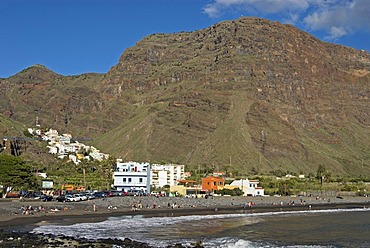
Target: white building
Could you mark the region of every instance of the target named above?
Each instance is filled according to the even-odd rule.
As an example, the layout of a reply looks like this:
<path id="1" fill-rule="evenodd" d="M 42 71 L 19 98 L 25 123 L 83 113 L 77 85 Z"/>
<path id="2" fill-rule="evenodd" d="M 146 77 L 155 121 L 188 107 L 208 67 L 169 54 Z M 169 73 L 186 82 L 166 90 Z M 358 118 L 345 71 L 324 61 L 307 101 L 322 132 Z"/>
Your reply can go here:
<path id="1" fill-rule="evenodd" d="M 48 129 L 50 130 L 46 132 L 44 136 L 48 137 L 47 138 L 47 140 L 52 140 L 56 139 L 59 135 L 57 130 L 52 129 Z"/>
<path id="2" fill-rule="evenodd" d="M 69 144 L 68 145 L 64 145 L 64 149 L 65 153 L 75 153 L 78 151 L 74 148 L 76 147 Z"/>
<path id="3" fill-rule="evenodd" d="M 55 145 L 58 149 L 58 154 L 67 154 L 68 150 L 67 152 L 67 146 L 61 143 L 58 143 Z"/>
<path id="4" fill-rule="evenodd" d="M 104 159 L 108 159 L 109 157 L 109 155 L 107 154 L 102 153 L 102 152 L 93 146 L 91 146 L 90 149 L 89 156 L 93 158 L 95 160 L 102 161 Z"/>
<path id="5" fill-rule="evenodd" d="M 69 160 L 71 160 L 74 164 L 78 164 L 79 161 L 76 155 L 71 154 L 69 155 L 68 156 Z"/>
<path id="6" fill-rule="evenodd" d="M 105 154 L 101 153 L 98 151 L 91 151 L 89 154 L 89 156 L 93 158 L 95 160 L 101 161 L 105 158 Z"/>
<path id="7" fill-rule="evenodd" d="M 52 154 L 57 154 L 58 152 L 58 148 L 55 146 L 47 146 L 48 150 L 49 148 L 49 153 Z"/>
<path id="8" fill-rule="evenodd" d="M 72 143 L 71 142 L 71 138 L 67 135 L 63 134 L 63 136 L 59 136 L 59 143 L 68 144 Z"/>
<path id="9" fill-rule="evenodd" d="M 264 194 L 264 189 L 260 187 L 258 187 L 259 181 L 257 180 L 239 179 L 241 180 L 235 180 L 229 185 L 232 186 L 236 186 L 243 191 L 243 195 L 246 196 L 263 196 Z"/>
<path id="10" fill-rule="evenodd" d="M 177 181 L 185 178 L 185 173 L 184 169 L 185 167 L 184 165 L 172 164 L 161 165 L 159 164 L 155 164 L 151 165 L 151 177 L 150 175 L 151 180 L 150 185 L 157 188 L 162 187 L 166 185 L 172 186 L 177 185 Z"/>
<path id="11" fill-rule="evenodd" d="M 141 163 L 129 161 L 131 162 L 124 162 L 126 163 L 117 162 L 116 169 L 113 174 L 114 180 L 114 186 L 119 190 L 126 190 L 124 191 L 133 190 L 142 190 L 147 193 L 150 193 L 150 163 Z"/>
<path id="12" fill-rule="evenodd" d="M 37 176 L 41 177 L 45 179 L 47 178 L 47 174 L 45 173 L 37 173 Z"/>

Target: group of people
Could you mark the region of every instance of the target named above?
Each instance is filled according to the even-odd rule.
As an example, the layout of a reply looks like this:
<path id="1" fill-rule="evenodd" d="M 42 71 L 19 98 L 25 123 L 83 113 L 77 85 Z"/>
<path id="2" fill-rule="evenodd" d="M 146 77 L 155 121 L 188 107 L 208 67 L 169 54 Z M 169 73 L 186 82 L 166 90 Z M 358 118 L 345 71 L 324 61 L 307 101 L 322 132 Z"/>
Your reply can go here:
<path id="1" fill-rule="evenodd" d="M 131 203 L 131 207 L 132 211 L 138 211 L 138 210 L 143 208 L 144 207 L 141 202 L 140 200 L 138 203 L 134 202 Z M 161 208 L 161 206 L 156 204 L 156 203 L 151 204 L 153 205 L 146 204 L 145 208 L 150 209 L 150 208 L 152 209 Z M 179 208 L 179 206 L 175 204 L 174 205 L 173 203 L 172 208 Z M 168 208 L 170 208 L 170 203 L 168 203 Z"/>
<path id="2" fill-rule="evenodd" d="M 41 205 L 37 208 L 38 207 L 34 208 L 34 207 L 30 205 L 31 206 L 22 206 L 20 210 L 21 214 L 26 215 L 33 215 L 35 211 L 38 212 L 45 212 L 45 207 Z"/>
<path id="3" fill-rule="evenodd" d="M 141 201 L 141 200 L 137 203 L 133 202 L 131 203 L 131 207 L 132 211 L 137 211 L 139 209 L 143 208 Z M 149 208 L 148 204 L 147 207 L 148 208 Z"/>
<path id="4" fill-rule="evenodd" d="M 255 204 L 253 202 L 249 201 L 245 203 L 243 207 L 244 208 L 250 208 Z"/>
<path id="5" fill-rule="evenodd" d="M 167 208 L 173 208 L 171 209 L 180 208 L 180 205 L 175 204 L 177 203 L 172 203 L 172 204 L 169 202 L 168 201 Z"/>

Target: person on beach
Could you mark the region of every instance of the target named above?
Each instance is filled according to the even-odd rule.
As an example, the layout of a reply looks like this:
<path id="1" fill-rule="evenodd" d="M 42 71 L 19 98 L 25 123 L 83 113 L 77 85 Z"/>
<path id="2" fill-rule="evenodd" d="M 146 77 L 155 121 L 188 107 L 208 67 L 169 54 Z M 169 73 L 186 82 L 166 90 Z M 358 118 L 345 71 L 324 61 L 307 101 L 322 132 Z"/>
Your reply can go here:
<path id="1" fill-rule="evenodd" d="M 97 208 L 94 202 L 93 205 L 93 211 L 96 212 L 97 210 Z"/>
<path id="2" fill-rule="evenodd" d="M 20 210 L 21 210 L 21 212 L 24 216 L 26 214 L 27 208 L 23 205 Z"/>
<path id="3" fill-rule="evenodd" d="M 132 203 L 132 211 L 137 211 L 138 209 L 135 203 Z"/>
<path id="4" fill-rule="evenodd" d="M 34 211 L 33 207 L 31 205 L 27 208 L 26 213 L 26 214 L 30 214 L 33 215 L 33 211 Z"/>
<path id="5" fill-rule="evenodd" d="M 45 207 L 42 205 L 40 205 L 39 208 L 39 212 L 45 212 Z"/>

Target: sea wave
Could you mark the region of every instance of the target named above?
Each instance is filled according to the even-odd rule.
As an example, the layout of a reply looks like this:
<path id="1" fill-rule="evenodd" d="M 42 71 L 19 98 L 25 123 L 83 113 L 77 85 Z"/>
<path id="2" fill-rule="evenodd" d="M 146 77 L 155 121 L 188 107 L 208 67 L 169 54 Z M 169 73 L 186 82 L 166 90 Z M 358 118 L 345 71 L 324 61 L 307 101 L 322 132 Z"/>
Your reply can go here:
<path id="1" fill-rule="evenodd" d="M 308 245 L 295 245 L 291 246 L 275 244 L 267 242 L 255 242 L 247 240 L 241 239 L 236 239 L 228 237 L 224 237 L 226 238 L 221 238 L 207 241 L 207 242 L 203 244 L 205 247 L 222 248 L 335 248 L 332 246 Z"/>
<path id="2" fill-rule="evenodd" d="M 318 210 L 288 211 L 254 213 L 230 214 L 194 215 L 171 217 L 147 217 L 144 215 L 135 215 L 116 217 L 110 217 L 106 220 L 102 222 L 92 223 L 79 223 L 71 225 L 46 225 L 35 228 L 32 232 L 39 234 L 45 234 L 60 235 L 78 238 L 84 238 L 92 240 L 97 239 L 106 239 L 110 238 L 121 239 L 128 238 L 149 244 L 158 247 L 163 247 L 179 243 L 189 245 L 193 242 L 201 239 L 206 247 L 234 248 L 239 247 L 282 247 L 275 244 L 269 243 L 262 244 L 243 239 L 239 239 L 234 237 L 223 237 L 224 231 L 236 229 L 240 226 L 252 225 L 262 221 L 268 220 L 269 217 L 277 216 L 308 215 L 341 212 L 370 211 L 368 208 L 358 208 L 356 209 L 340 209 Z M 312 248 L 329 246 L 289 246 L 289 248 L 298 247 L 308 247 Z"/>

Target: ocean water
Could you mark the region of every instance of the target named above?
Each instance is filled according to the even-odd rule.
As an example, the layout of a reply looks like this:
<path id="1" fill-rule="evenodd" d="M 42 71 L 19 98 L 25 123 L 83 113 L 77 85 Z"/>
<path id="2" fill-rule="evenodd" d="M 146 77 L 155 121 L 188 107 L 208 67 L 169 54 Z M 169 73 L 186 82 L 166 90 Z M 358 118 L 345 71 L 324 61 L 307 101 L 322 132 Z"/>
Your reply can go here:
<path id="1" fill-rule="evenodd" d="M 36 227 L 32 232 L 77 237 L 82 237 L 90 239 L 107 238 L 130 239 L 148 243 L 156 247 L 164 247 L 178 243 L 190 245 L 201 240 L 205 247 L 233 248 L 240 247 L 267 247 L 271 248 L 280 247 L 308 247 L 312 248 L 321 247 L 365 247 L 370 247 L 370 209 L 339 209 L 335 210 L 287 211 L 264 213 L 225 214 L 147 217 L 140 215 L 113 217 L 98 223 L 82 223 L 65 226 L 61 225 L 52 225 Z"/>

